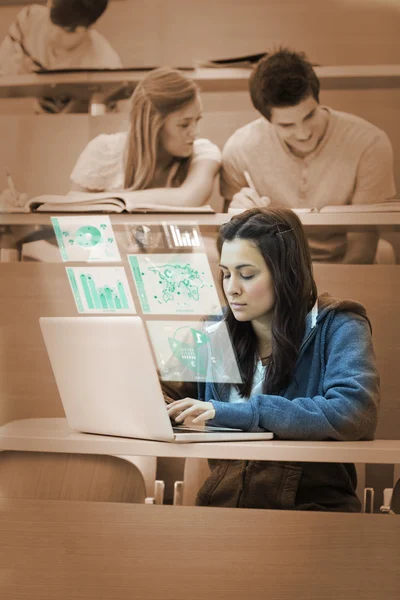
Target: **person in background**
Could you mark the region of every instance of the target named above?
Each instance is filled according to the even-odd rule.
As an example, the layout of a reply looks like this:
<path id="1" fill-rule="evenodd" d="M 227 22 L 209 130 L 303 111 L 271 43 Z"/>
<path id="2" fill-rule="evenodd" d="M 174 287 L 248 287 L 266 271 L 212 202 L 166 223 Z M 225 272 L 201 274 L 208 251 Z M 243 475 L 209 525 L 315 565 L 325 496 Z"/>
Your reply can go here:
<path id="1" fill-rule="evenodd" d="M 262 117 L 236 131 L 227 141 L 222 155 L 221 194 L 232 208 L 249 208 L 267 204 L 292 208 L 321 208 L 328 205 L 366 204 L 383 202 L 395 196 L 392 146 L 386 133 L 372 124 L 356 116 L 334 110 L 319 103 L 320 82 L 311 64 L 304 54 L 282 48 L 260 60 L 250 76 L 250 93 L 253 104 Z M 335 232 L 324 229 L 308 236 L 313 260 L 349 263 L 371 263 L 374 259 L 378 238 L 375 232 L 349 233 Z M 256 189 L 251 189 L 246 181 L 245 171 L 250 175 Z"/>
<path id="2" fill-rule="evenodd" d="M 109 69 L 122 68 L 122 63 L 117 53 L 103 35 L 91 27 L 104 12 L 108 4 L 108 0 L 49 0 L 46 6 L 32 4 L 23 8 L 16 17 L 0 47 L 0 75 L 18 75 L 41 71 L 65 69 L 88 69 L 92 68 Z M 87 104 L 68 95 L 63 96 L 45 97 L 39 99 L 39 111 L 55 113 L 87 111 Z"/>
<path id="3" fill-rule="evenodd" d="M 32 4 L 23 8 L 16 17 L 0 47 L 0 75 L 25 74 L 41 70 L 84 68 L 118 68 L 122 66 L 119 56 L 106 39 L 92 27 L 108 6 L 108 0 L 49 0 L 46 6 Z"/>
<path id="4" fill-rule="evenodd" d="M 219 367 L 210 360 L 209 381 L 198 385 L 197 397 L 182 398 L 167 405 L 168 414 L 179 423 L 189 416 L 194 423 L 236 428 L 248 431 L 270 430 L 277 438 L 289 440 L 339 441 L 372 440 L 376 429 L 379 403 L 379 382 L 369 320 L 364 307 L 357 302 L 334 299 L 325 294 L 318 297 L 307 239 L 298 216 L 288 208 L 253 208 L 235 216 L 221 227 L 218 241 L 222 287 L 227 304 L 224 320 L 229 331 L 243 380 L 240 385 L 211 383 L 219 380 L 213 371 Z M 353 464 L 227 460 L 211 461 L 212 472 L 198 494 L 197 504 L 211 506 L 356 512 L 360 510 L 360 502 L 356 495 L 356 472 Z M 209 356 L 215 355 L 211 348 L 219 344 L 218 325 L 212 324 L 209 333 L 211 349 Z"/>
<path id="5" fill-rule="evenodd" d="M 71 175 L 72 192 L 81 191 L 91 192 L 100 191 L 130 190 L 137 195 L 138 202 L 176 206 L 200 206 L 208 200 L 212 191 L 215 176 L 219 170 L 221 158 L 219 148 L 208 140 L 197 138 L 198 127 L 202 112 L 202 106 L 198 88 L 194 82 L 177 70 L 163 67 L 152 71 L 137 85 L 131 99 L 129 131 L 110 134 L 101 134 L 89 142 L 79 157 Z"/>

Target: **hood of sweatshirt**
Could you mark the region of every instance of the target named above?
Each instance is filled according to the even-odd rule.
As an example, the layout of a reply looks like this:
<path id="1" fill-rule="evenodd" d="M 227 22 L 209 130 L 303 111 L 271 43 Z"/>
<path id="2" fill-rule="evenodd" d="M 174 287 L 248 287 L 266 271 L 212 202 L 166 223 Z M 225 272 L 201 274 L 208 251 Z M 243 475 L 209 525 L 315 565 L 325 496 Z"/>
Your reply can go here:
<path id="1" fill-rule="evenodd" d="M 365 319 L 368 323 L 371 331 L 373 330 L 365 308 L 360 302 L 353 300 L 344 300 L 333 297 L 327 293 L 323 293 L 318 298 L 316 303 L 313 308 L 308 314 L 306 320 L 306 325 L 305 338 L 309 336 L 310 331 L 317 325 L 321 324 L 331 312 L 350 312 L 358 315 Z"/>

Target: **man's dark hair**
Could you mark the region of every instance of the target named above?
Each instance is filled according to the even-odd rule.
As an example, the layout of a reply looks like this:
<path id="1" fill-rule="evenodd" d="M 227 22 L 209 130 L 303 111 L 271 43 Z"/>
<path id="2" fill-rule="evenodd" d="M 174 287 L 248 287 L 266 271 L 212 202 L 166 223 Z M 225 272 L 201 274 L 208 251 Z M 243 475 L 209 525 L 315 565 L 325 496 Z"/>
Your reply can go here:
<path id="1" fill-rule="evenodd" d="M 297 53 L 286 48 L 282 48 L 277 51 L 267 55 L 259 61 L 250 76 L 249 84 L 251 98 L 254 106 L 266 119 L 270 120 L 272 108 L 295 106 L 310 95 L 319 103 L 320 82 L 311 64 L 304 53 Z"/>
<path id="2" fill-rule="evenodd" d="M 108 0 L 52 0 L 50 11 L 50 19 L 57 26 L 73 31 L 78 27 L 83 27 L 88 28 L 103 14 L 108 4 Z"/>

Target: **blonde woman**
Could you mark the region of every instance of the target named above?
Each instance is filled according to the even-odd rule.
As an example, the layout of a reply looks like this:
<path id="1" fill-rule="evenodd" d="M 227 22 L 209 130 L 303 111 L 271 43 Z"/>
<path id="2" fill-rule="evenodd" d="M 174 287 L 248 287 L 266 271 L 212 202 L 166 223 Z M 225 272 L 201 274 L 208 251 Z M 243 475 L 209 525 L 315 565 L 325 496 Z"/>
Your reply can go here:
<path id="1" fill-rule="evenodd" d="M 202 107 L 198 88 L 194 82 L 176 69 L 160 68 L 150 72 L 137 86 L 131 98 L 130 125 L 128 132 L 100 135 L 92 140 L 82 152 L 71 174 L 74 191 L 111 191 L 126 188 L 137 193 L 138 202 L 179 206 L 200 206 L 207 201 L 212 191 L 214 179 L 220 167 L 221 157 L 219 148 L 208 140 L 197 138 L 199 122 L 201 118 Z"/>

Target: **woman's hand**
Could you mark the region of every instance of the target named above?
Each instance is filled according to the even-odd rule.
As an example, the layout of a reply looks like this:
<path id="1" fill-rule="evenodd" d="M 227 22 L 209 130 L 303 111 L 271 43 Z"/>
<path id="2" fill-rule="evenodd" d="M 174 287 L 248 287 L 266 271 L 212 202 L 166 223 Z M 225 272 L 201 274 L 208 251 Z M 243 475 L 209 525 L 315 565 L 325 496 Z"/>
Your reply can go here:
<path id="1" fill-rule="evenodd" d="M 192 422 L 195 424 L 198 423 L 202 423 L 215 417 L 215 410 L 212 403 L 194 399 L 192 398 L 186 398 L 172 402 L 167 407 L 168 415 L 177 422 L 183 422 L 188 417 L 195 417 Z"/>

